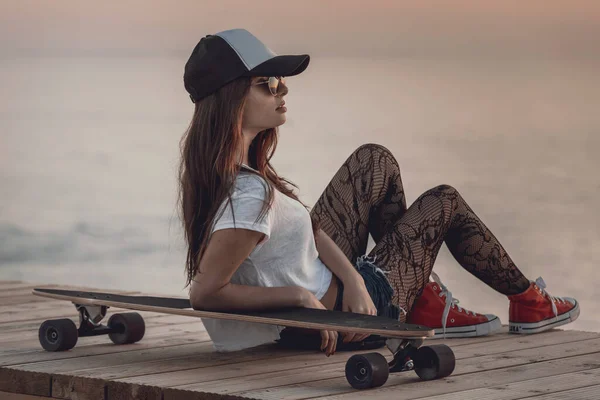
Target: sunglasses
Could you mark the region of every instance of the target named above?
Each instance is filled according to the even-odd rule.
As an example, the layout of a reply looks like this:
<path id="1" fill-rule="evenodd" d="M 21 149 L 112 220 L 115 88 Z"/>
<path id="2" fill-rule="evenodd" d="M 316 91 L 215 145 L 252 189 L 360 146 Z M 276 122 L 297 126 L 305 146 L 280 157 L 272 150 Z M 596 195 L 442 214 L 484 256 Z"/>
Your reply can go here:
<path id="1" fill-rule="evenodd" d="M 285 81 L 284 77 L 270 77 L 266 80 L 254 83 L 253 86 L 255 85 L 268 84 L 268 88 L 270 92 L 274 97 L 278 94 L 280 87 L 280 83 L 284 85 L 285 85 Z"/>

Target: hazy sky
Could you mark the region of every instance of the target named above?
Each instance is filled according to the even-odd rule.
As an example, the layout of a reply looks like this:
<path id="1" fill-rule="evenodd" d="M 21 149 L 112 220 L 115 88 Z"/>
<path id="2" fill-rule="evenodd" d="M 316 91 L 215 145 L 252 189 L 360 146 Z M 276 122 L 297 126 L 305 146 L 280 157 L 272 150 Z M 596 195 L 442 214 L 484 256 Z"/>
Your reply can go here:
<path id="1" fill-rule="evenodd" d="M 51 54 L 149 54 L 188 53 L 202 36 L 222 30 L 240 27 L 248 29 L 278 53 L 287 52 L 354 56 L 358 55 L 387 57 L 424 53 L 428 51 L 443 52 L 486 51 L 492 47 L 493 51 L 528 49 L 550 54 L 572 52 L 588 55 L 596 52 L 600 28 L 600 2 L 595 0 L 533 1 L 400 1 L 312 0 L 292 1 L 202 0 L 128 0 L 110 1 L 68 0 L 1 0 L 0 5 L 0 44 L 3 56 Z"/>

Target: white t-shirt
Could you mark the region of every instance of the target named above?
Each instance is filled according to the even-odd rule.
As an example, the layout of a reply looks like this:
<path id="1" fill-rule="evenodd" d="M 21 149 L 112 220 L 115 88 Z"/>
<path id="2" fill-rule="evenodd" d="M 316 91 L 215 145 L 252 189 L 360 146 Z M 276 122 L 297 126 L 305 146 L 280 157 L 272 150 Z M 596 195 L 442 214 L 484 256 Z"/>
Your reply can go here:
<path id="1" fill-rule="evenodd" d="M 222 203 L 216 215 L 216 220 L 211 233 L 220 229 L 233 228 L 234 224 L 231 209 L 233 205 L 235 217 L 235 227 L 248 229 L 264 233 L 265 237 L 253 250 L 231 277 L 231 283 L 245 285 L 269 287 L 301 286 L 312 292 L 319 300 L 325 295 L 332 278 L 332 273 L 318 256 L 309 213 L 303 205 L 272 187 L 274 198 L 272 206 L 261 219 L 255 222 L 267 198 L 266 186 L 268 182 L 261 177 L 242 169 L 236 179 L 232 196 L 232 204 L 228 204 L 222 216 L 218 218 L 228 199 Z M 217 319 L 201 318 L 216 350 L 222 352 L 239 350 L 271 342 L 279 338 L 282 327 L 274 325 Z M 244 164 L 246 168 L 252 169 Z"/>

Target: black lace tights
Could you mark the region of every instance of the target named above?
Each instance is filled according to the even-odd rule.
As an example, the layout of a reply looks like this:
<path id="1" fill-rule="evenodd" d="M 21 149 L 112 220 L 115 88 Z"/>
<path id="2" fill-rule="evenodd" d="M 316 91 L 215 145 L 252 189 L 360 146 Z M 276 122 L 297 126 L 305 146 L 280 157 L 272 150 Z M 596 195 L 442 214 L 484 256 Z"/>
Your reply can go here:
<path id="1" fill-rule="evenodd" d="M 322 230 L 328 234 L 352 262 L 365 253 L 370 233 L 376 244 L 368 256 L 376 256 L 376 265 L 388 272 L 387 276 L 394 289 L 393 303 L 409 312 L 415 300 L 427 283 L 442 243 L 446 244 L 451 253 L 462 267 L 495 290 L 506 295 L 521 293 L 529 287 L 529 281 L 519 270 L 496 238 L 453 187 L 446 185 L 441 185 L 426 191 L 407 209 L 399 166 L 395 158 L 386 147 L 376 144 L 364 144 L 353 152 L 336 173 L 311 211 L 311 216 L 320 221 Z M 405 315 L 401 312 L 400 320 L 405 321 Z"/>

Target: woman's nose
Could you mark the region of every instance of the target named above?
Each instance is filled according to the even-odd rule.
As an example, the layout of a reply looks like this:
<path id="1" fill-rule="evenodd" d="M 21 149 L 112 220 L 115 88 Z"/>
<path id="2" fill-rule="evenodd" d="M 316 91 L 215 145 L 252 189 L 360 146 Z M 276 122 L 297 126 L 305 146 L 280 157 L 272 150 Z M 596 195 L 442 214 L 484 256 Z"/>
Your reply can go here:
<path id="1" fill-rule="evenodd" d="M 286 84 L 280 83 L 280 87 L 279 92 L 281 93 L 277 94 L 281 97 L 285 96 L 289 91 L 289 90 Z"/>

